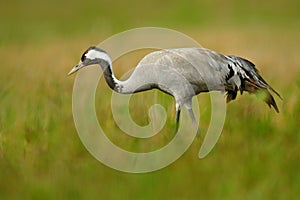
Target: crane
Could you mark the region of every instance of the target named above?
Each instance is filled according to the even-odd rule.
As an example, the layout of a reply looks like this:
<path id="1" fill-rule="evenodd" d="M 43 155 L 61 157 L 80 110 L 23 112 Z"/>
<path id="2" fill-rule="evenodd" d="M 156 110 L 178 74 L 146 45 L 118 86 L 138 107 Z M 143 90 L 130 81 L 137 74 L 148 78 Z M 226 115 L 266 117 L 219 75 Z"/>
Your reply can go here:
<path id="1" fill-rule="evenodd" d="M 148 54 L 142 58 L 128 79 L 123 81 L 117 79 L 114 74 L 112 66 L 112 61 L 108 53 L 104 50 L 95 46 L 91 46 L 82 55 L 81 59 L 77 65 L 67 74 L 71 75 L 80 69 L 91 65 L 98 64 L 102 69 L 106 82 L 110 88 L 119 93 L 126 94 L 130 94 L 153 89 L 158 89 L 174 97 L 176 102 L 176 114 L 175 118 L 176 128 L 176 132 L 178 131 L 181 108 L 185 106 L 189 112 L 193 124 L 197 127 L 196 121 L 192 109 L 192 97 L 202 92 L 217 91 L 221 91 L 226 92 L 226 99 L 227 103 L 236 98 L 238 90 L 242 96 L 244 90 L 250 93 L 264 92 L 264 100 L 270 108 L 273 107 L 278 114 L 279 112 L 277 105 L 270 91 L 274 92 L 281 100 L 281 97 L 260 75 L 254 64 L 248 60 L 237 56 L 229 55 L 230 56 L 223 55 L 215 51 L 204 48 L 187 48 L 165 49 L 155 51 Z"/>

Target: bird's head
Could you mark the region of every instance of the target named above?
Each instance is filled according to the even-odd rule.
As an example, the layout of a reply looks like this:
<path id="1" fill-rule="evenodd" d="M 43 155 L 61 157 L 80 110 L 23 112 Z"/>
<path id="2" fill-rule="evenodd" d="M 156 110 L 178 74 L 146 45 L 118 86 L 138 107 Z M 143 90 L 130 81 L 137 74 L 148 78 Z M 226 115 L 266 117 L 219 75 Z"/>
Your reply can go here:
<path id="1" fill-rule="evenodd" d="M 77 65 L 73 67 L 71 71 L 67 74 L 70 75 L 76 72 L 80 69 L 90 65 L 97 64 L 109 66 L 112 64 L 111 59 L 107 52 L 97 47 L 94 46 L 90 47 L 82 54 L 81 59 Z"/>

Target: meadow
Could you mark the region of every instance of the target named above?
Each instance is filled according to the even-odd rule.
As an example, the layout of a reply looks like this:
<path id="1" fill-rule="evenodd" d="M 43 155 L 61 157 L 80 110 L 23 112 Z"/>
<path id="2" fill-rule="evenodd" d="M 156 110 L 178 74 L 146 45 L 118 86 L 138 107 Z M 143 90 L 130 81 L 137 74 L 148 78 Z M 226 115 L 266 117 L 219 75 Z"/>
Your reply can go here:
<path id="1" fill-rule="evenodd" d="M 48 2 L 30 0 L 28 1 L 0 2 L 0 54 L 1 62 L 0 87 L 0 199 L 297 199 L 300 195 L 300 132 L 299 128 L 300 106 L 300 54 L 299 1 L 274 1 L 271 6 L 267 2 L 253 1 L 248 3 L 232 0 L 226 4 L 221 1 L 205 1 L 201 3 L 192 1 L 157 1 L 145 3 L 130 1 L 74 1 L 71 6 L 67 1 L 52 1 Z M 242 56 L 254 62 L 263 76 L 281 95 L 283 99 L 275 98 L 280 110 L 279 114 L 268 108 L 266 104 L 253 95 L 245 94 L 228 104 L 226 119 L 221 137 L 211 153 L 202 160 L 197 157 L 203 138 L 198 138 L 181 158 L 169 166 L 156 172 L 141 174 L 128 174 L 111 169 L 97 161 L 84 147 L 77 134 L 72 115 L 72 90 L 75 76 L 67 77 L 67 73 L 79 61 L 81 54 L 88 46 L 97 44 L 114 34 L 124 30 L 142 26 L 160 26 L 174 29 L 183 32 L 196 40 L 203 46 L 225 54 Z M 171 135 L 165 135 L 173 128 L 174 110 L 174 100 L 169 96 L 158 92 L 158 99 L 165 107 L 168 114 L 168 121 L 162 135 L 147 141 L 134 141 L 123 134 L 115 124 L 110 111 L 111 91 L 102 79 L 96 96 L 98 121 L 114 143 L 130 150 L 136 150 L 157 148 L 167 143 Z M 152 102 L 150 97 L 157 91 L 150 91 L 143 94 L 134 94 L 130 106 L 132 117 L 139 125 L 147 124 L 147 111 Z M 130 69 L 146 53 L 143 51 L 125 55 L 114 63 L 115 76 L 120 77 Z M 210 121 L 209 95 L 201 93 L 198 97 L 201 116 L 200 130 L 205 131 Z"/>

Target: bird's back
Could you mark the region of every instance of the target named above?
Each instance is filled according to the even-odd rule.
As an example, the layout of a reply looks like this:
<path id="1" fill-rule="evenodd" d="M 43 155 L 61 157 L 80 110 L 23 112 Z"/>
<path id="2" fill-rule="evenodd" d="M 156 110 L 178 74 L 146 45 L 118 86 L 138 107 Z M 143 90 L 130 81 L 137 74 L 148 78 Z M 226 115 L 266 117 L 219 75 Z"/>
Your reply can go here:
<path id="1" fill-rule="evenodd" d="M 160 72 L 156 74 L 157 78 L 165 80 L 166 76 L 173 85 L 175 81 L 170 77 L 176 77 L 179 75 L 191 84 L 194 87 L 196 95 L 197 94 L 202 91 L 206 91 L 209 89 L 220 90 L 224 90 L 225 77 L 229 70 L 226 66 L 227 65 L 227 61 L 226 57 L 219 53 L 208 49 L 202 48 L 181 48 L 177 49 L 169 49 L 156 51 L 149 54 L 144 57 L 139 63 L 137 68 L 155 68 L 155 70 L 153 71 Z"/>
<path id="2" fill-rule="evenodd" d="M 176 49 L 166 49 L 153 52 L 145 56 L 139 63 L 132 75 L 132 78 L 141 82 L 152 83 L 149 87 L 155 87 L 174 96 L 176 99 L 189 99 L 193 96 L 201 92 L 205 92 L 214 90 L 223 91 L 227 91 L 227 101 L 234 100 L 236 97 L 238 89 L 241 93 L 245 91 L 252 93 L 259 91 L 264 91 L 267 95 L 266 101 L 269 106 L 273 106 L 278 112 L 278 109 L 274 99 L 267 89 L 269 89 L 274 92 L 280 97 L 278 93 L 270 86 L 267 83 L 259 74 L 253 63 L 243 58 L 235 56 L 225 56 L 215 51 L 203 48 L 180 48 Z"/>

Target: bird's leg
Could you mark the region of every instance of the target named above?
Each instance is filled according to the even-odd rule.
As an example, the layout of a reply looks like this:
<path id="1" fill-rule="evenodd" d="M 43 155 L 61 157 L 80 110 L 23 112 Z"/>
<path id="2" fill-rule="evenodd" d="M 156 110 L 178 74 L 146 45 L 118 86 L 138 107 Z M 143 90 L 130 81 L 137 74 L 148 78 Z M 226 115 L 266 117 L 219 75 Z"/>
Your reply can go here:
<path id="1" fill-rule="evenodd" d="M 195 128 L 196 131 L 198 129 L 198 125 L 195 118 L 192 108 L 187 108 L 188 111 L 193 124 Z"/>
<path id="2" fill-rule="evenodd" d="M 188 102 L 187 100 L 185 104 L 184 104 L 188 111 L 193 125 L 194 126 L 196 131 L 198 130 L 198 125 L 192 109 L 192 100 L 191 98 Z"/>
<path id="3" fill-rule="evenodd" d="M 181 107 L 177 102 L 176 105 L 176 111 L 175 126 L 175 134 L 178 132 L 179 124 L 180 117 Z"/>

